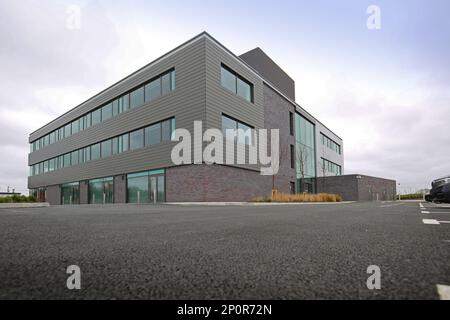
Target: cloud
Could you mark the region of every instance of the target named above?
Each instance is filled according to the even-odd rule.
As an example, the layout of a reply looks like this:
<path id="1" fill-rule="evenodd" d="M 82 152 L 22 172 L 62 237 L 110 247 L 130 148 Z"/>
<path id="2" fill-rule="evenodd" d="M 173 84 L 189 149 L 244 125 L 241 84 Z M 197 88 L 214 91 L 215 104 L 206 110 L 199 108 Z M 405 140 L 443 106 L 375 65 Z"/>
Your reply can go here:
<path id="1" fill-rule="evenodd" d="M 2 191 L 8 186 L 14 187 L 19 191 L 26 193 L 28 170 L 27 162 L 29 149 L 28 135 L 54 118 L 72 108 L 104 88 L 107 75 L 107 67 L 105 62 L 118 43 L 118 36 L 113 23 L 99 2 L 91 2 L 81 6 L 81 29 L 71 30 L 67 28 L 67 3 L 59 1 L 27 1 L 26 4 L 18 1 L 0 1 L 0 38 L 2 42 L 0 49 L 0 87 L 0 128 L 2 132 L 0 143 L 0 150 L 4 156 L 0 165 L 0 187 Z"/>

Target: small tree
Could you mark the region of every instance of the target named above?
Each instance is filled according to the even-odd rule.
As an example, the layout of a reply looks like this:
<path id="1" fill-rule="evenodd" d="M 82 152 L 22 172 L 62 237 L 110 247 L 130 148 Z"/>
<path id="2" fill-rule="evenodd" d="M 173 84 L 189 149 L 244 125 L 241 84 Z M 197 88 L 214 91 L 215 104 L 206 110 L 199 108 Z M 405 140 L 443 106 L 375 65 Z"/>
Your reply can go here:
<path id="1" fill-rule="evenodd" d="M 297 144 L 296 153 L 296 159 L 298 164 L 298 168 L 297 169 L 300 174 L 301 177 L 300 182 L 301 180 L 300 187 L 300 191 L 303 192 L 305 191 L 304 183 L 305 179 L 306 173 L 307 168 L 306 168 L 309 155 L 307 151 L 305 146 L 301 144 Z"/>

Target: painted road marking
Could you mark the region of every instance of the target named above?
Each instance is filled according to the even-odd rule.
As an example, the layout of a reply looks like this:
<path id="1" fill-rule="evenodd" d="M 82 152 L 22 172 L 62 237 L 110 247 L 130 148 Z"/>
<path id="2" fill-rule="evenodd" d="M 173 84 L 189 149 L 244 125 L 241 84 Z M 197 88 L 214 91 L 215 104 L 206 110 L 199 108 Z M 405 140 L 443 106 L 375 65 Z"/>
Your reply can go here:
<path id="1" fill-rule="evenodd" d="M 440 224 L 437 220 L 433 219 L 424 219 L 422 220 L 424 224 L 438 225 Z"/>
<path id="2" fill-rule="evenodd" d="M 430 212 L 428 211 L 422 211 L 423 214 L 430 214 Z"/>
<path id="3" fill-rule="evenodd" d="M 450 286 L 442 285 L 437 285 L 437 290 L 441 300 L 450 300 Z"/>
<path id="4" fill-rule="evenodd" d="M 439 223 L 450 224 L 450 221 L 438 221 Z"/>
<path id="5" fill-rule="evenodd" d="M 418 204 L 421 206 L 419 207 L 424 208 L 423 204 L 421 203 Z"/>

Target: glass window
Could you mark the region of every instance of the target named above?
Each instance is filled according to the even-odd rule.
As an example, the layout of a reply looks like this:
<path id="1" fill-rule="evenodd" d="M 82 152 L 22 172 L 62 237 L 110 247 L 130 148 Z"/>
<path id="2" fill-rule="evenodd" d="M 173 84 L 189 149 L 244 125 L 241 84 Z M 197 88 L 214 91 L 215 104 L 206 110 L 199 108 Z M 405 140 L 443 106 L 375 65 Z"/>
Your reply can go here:
<path id="1" fill-rule="evenodd" d="M 119 152 L 119 139 L 120 138 L 116 137 L 112 139 L 112 152 L 113 156 L 114 154 L 118 154 Z"/>
<path id="2" fill-rule="evenodd" d="M 237 127 L 237 123 L 236 121 L 225 116 L 222 116 L 222 126 L 223 134 L 226 138 L 227 134 L 227 130 L 233 130 L 233 135 L 235 135 Z"/>
<path id="3" fill-rule="evenodd" d="M 252 143 L 252 128 L 244 124 L 240 123 L 238 123 L 238 142 L 242 144 L 251 145 Z"/>
<path id="4" fill-rule="evenodd" d="M 130 108 L 134 108 L 140 106 L 144 104 L 144 87 L 141 87 L 130 93 Z"/>
<path id="5" fill-rule="evenodd" d="M 113 113 L 112 110 L 112 103 L 109 103 L 101 108 L 101 112 L 102 112 L 101 116 L 102 122 L 107 120 L 111 118 Z"/>
<path id="6" fill-rule="evenodd" d="M 113 203 L 113 193 L 114 187 L 113 178 L 105 178 L 101 179 L 89 180 L 89 204 L 102 204 Z"/>
<path id="7" fill-rule="evenodd" d="M 80 117 L 79 120 L 79 130 L 82 131 L 84 130 L 84 123 L 85 117 L 83 116 L 84 117 Z"/>
<path id="8" fill-rule="evenodd" d="M 101 156 L 100 149 L 100 143 L 93 145 L 89 148 L 91 148 L 91 160 L 95 160 L 100 159 L 100 154 Z"/>
<path id="9" fill-rule="evenodd" d="M 49 168 L 49 164 L 48 161 L 44 161 L 43 168 L 43 172 L 46 173 L 47 173 Z"/>
<path id="10" fill-rule="evenodd" d="M 101 109 L 94 110 L 96 111 L 91 112 L 91 125 L 93 126 L 101 122 Z"/>
<path id="11" fill-rule="evenodd" d="M 127 94 L 122 97 L 122 107 L 124 113 L 126 111 L 129 110 L 129 94 Z"/>
<path id="12" fill-rule="evenodd" d="M 127 184 L 127 199 L 128 203 L 149 203 L 149 181 L 148 174 L 144 174 L 146 175 L 136 176 L 128 175 Z"/>
<path id="13" fill-rule="evenodd" d="M 78 164 L 79 162 L 79 154 L 78 149 L 77 151 L 73 151 L 71 154 L 71 165 L 73 166 Z"/>
<path id="14" fill-rule="evenodd" d="M 63 155 L 63 167 L 65 168 L 70 166 L 71 164 L 71 154 L 69 153 Z"/>
<path id="15" fill-rule="evenodd" d="M 71 124 L 71 133 L 74 134 L 79 132 L 79 121 L 78 119 L 74 121 Z"/>
<path id="16" fill-rule="evenodd" d="M 101 157 L 103 158 L 110 157 L 112 153 L 112 140 L 106 140 L 101 143 Z"/>
<path id="17" fill-rule="evenodd" d="M 176 120 L 177 119 L 173 118 L 171 120 L 171 140 L 174 141 L 175 141 L 175 136 L 176 124 Z"/>
<path id="18" fill-rule="evenodd" d="M 119 111 L 119 99 L 115 99 L 117 100 L 114 100 L 112 104 L 112 108 L 113 116 L 117 116 L 120 112 Z"/>
<path id="19" fill-rule="evenodd" d="M 247 101 L 252 102 L 252 90 L 250 85 L 242 80 L 238 78 L 237 79 L 237 94 L 247 100 Z"/>
<path id="20" fill-rule="evenodd" d="M 146 102 L 152 101 L 153 100 L 161 96 L 161 78 L 159 78 L 151 82 L 145 86 L 145 98 Z"/>
<path id="21" fill-rule="evenodd" d="M 70 136 L 71 134 L 71 125 L 70 123 L 68 124 L 64 127 L 64 138 L 66 138 Z"/>
<path id="22" fill-rule="evenodd" d="M 148 145 L 152 145 L 159 144 L 161 141 L 161 123 L 158 123 L 153 125 L 146 128 L 145 129 L 145 143 L 148 147 Z"/>
<path id="23" fill-rule="evenodd" d="M 77 182 L 75 183 L 70 183 L 61 185 L 61 197 L 62 197 L 61 202 L 64 206 L 65 205 L 79 204 L 79 194 L 80 192 L 79 187 L 79 183 Z"/>
<path id="24" fill-rule="evenodd" d="M 87 162 L 91 160 L 91 150 L 90 146 L 83 149 L 83 158 L 84 162 Z"/>
<path id="25" fill-rule="evenodd" d="M 221 69 L 221 85 L 227 89 L 235 93 L 236 93 L 236 76 L 222 66 Z"/>
<path id="26" fill-rule="evenodd" d="M 90 127 L 91 125 L 91 113 L 88 113 L 88 114 L 84 116 L 84 129 L 86 129 Z"/>
<path id="27" fill-rule="evenodd" d="M 64 138 L 64 127 L 62 127 L 58 129 L 58 139 L 61 140 Z"/>
<path id="28" fill-rule="evenodd" d="M 172 134 L 171 125 L 172 119 L 164 121 L 161 124 L 161 135 L 162 141 L 170 141 L 171 139 Z"/>
<path id="29" fill-rule="evenodd" d="M 171 90 L 171 77 L 170 73 L 166 73 L 166 74 L 162 76 L 161 80 L 161 84 L 162 92 L 163 95 L 169 93 Z"/>
<path id="30" fill-rule="evenodd" d="M 58 168 L 60 169 L 64 168 L 64 156 L 62 155 L 58 157 Z"/>
<path id="31" fill-rule="evenodd" d="M 144 144 L 144 131 L 145 130 L 141 129 L 130 133 L 130 150 L 134 150 L 136 149 L 143 148 Z"/>
<path id="32" fill-rule="evenodd" d="M 126 134 L 119 137 L 119 151 L 120 153 L 125 152 L 129 150 L 129 134 Z"/>
<path id="33" fill-rule="evenodd" d="M 171 89 L 173 92 L 176 88 L 176 73 L 174 69 L 171 73 Z"/>
<path id="34" fill-rule="evenodd" d="M 56 142 L 55 135 L 55 131 L 54 131 L 50 133 L 49 138 L 49 144 L 52 144 Z"/>

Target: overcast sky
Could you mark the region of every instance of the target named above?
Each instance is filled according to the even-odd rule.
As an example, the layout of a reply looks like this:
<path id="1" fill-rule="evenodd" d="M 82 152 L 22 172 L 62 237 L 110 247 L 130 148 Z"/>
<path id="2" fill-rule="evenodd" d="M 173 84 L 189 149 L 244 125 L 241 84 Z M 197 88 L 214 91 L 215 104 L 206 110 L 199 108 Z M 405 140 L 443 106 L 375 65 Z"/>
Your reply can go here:
<path id="1" fill-rule="evenodd" d="M 348 1 L 260 1 L 197 1 L 111 1 L 31 1 L 1 0 L 0 5 L 0 155 L 0 191 L 5 191 L 8 185 L 26 194 L 28 170 L 27 158 L 29 151 L 28 134 L 149 62 L 203 31 L 207 31 L 237 55 L 259 46 L 296 80 L 296 101 L 344 139 L 345 173 L 358 173 L 396 179 L 406 191 L 429 186 L 431 180 L 450 173 L 450 18 L 450 1 L 366 1 L 362 0 Z M 381 8 L 381 30 L 367 29 L 367 7 L 373 4 Z M 80 6 L 80 28 L 72 28 L 70 5 Z"/>

